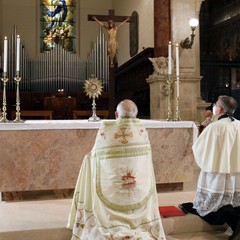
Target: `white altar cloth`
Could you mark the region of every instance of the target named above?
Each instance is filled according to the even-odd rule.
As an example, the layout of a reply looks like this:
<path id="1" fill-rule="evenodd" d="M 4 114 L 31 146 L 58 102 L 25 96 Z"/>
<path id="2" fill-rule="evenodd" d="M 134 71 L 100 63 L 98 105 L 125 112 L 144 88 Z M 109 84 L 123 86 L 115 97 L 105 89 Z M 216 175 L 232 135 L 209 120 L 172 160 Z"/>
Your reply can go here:
<path id="1" fill-rule="evenodd" d="M 0 123 L 0 131 L 3 130 L 41 130 L 62 129 L 98 129 L 100 126 L 100 121 L 98 122 L 90 122 L 87 120 L 26 120 L 26 121 L 19 123 L 10 122 L 6 123 Z M 143 119 L 141 120 L 146 128 L 194 128 L 194 136 L 198 131 L 197 127 L 194 122 L 190 121 L 171 121 L 151 120 L 147 120 Z M 105 120 L 108 121 L 112 121 L 110 120 Z"/>

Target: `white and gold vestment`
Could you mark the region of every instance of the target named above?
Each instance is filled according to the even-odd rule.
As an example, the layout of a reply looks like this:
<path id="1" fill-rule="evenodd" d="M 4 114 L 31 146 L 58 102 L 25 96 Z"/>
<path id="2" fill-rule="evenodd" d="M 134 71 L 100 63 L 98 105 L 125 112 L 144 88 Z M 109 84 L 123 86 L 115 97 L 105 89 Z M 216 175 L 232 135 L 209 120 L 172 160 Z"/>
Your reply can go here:
<path id="1" fill-rule="evenodd" d="M 155 179 L 152 161 L 152 153 L 147 131 L 139 119 L 119 119 L 103 121 L 97 135 L 94 146 L 91 152 L 86 155 L 82 164 L 76 186 L 72 205 L 67 227 L 73 230 L 72 240 L 78 239 L 87 240 L 103 240 L 101 239 L 114 240 L 126 239 L 133 240 L 161 240 L 165 238 L 158 207 L 158 201 L 155 183 Z"/>

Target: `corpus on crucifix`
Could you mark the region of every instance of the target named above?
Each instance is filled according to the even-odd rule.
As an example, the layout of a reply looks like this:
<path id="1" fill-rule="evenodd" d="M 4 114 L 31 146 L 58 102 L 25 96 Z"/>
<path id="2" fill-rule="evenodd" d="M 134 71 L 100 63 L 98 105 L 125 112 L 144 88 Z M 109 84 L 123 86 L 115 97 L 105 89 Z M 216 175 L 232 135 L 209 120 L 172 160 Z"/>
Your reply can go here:
<path id="1" fill-rule="evenodd" d="M 110 62 L 110 67 L 113 68 L 117 65 L 117 61 L 116 56 L 118 48 L 118 43 L 116 39 L 117 33 L 118 28 L 122 26 L 125 23 L 130 21 L 130 17 L 116 16 L 114 14 L 114 10 L 109 10 L 109 16 L 95 15 L 89 15 L 89 20 L 93 20 L 97 22 L 101 27 L 105 28 L 108 34 L 108 54 Z M 101 21 L 108 21 L 108 25 L 106 25 Z M 122 22 L 118 25 L 115 25 L 115 22 Z"/>

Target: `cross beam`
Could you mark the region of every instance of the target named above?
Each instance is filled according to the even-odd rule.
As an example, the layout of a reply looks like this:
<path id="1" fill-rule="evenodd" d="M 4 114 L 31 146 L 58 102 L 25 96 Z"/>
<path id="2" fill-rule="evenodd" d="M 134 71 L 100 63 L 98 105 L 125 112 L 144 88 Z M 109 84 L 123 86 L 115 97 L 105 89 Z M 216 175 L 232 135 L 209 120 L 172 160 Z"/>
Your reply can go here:
<path id="1" fill-rule="evenodd" d="M 122 22 L 129 16 L 117 16 L 116 17 L 115 12 L 112 8 L 111 10 L 110 8 L 109 13 L 108 15 L 88 15 L 88 21 L 94 21 L 92 17 L 94 16 L 100 21 L 108 22 L 109 20 L 113 20 L 115 22 Z"/>

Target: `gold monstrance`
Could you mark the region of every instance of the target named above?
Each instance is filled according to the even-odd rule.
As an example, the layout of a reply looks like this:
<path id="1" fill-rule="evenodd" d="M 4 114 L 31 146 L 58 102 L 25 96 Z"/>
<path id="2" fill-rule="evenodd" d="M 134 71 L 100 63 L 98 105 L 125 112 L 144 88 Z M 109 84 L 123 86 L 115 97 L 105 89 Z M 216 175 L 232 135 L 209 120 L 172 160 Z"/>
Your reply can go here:
<path id="1" fill-rule="evenodd" d="M 85 80 L 84 87 L 84 92 L 86 92 L 86 95 L 90 97 L 88 98 L 93 98 L 92 107 L 92 116 L 87 120 L 90 121 L 100 121 L 100 119 L 96 114 L 96 107 L 95 98 L 98 98 L 99 94 L 100 96 L 103 89 L 102 82 L 96 78 L 91 78 L 87 80 Z"/>

